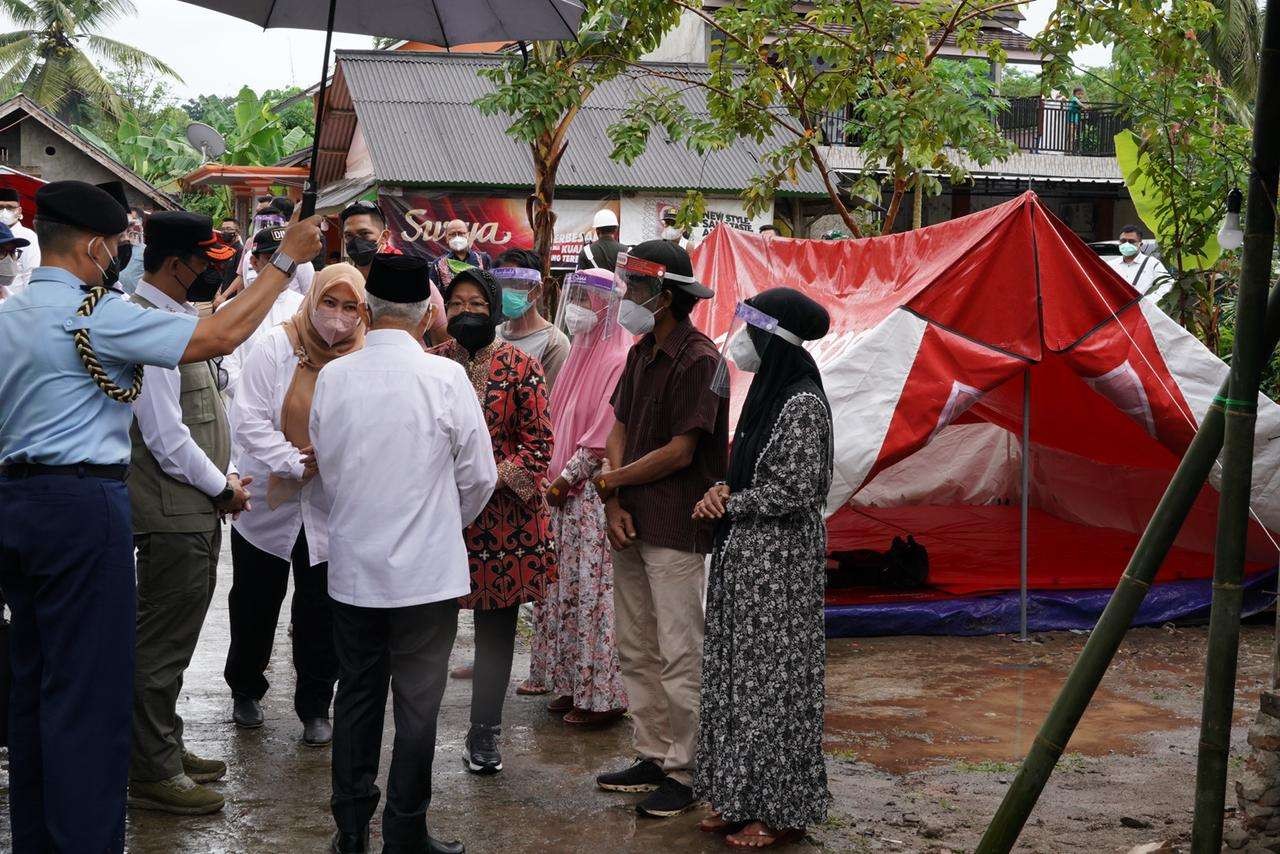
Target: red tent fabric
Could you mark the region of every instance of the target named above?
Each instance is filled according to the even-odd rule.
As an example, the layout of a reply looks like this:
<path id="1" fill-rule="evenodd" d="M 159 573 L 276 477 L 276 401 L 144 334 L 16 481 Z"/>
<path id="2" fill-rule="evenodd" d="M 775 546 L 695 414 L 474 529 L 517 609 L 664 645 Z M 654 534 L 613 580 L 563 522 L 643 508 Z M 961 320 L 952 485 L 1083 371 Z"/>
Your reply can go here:
<path id="1" fill-rule="evenodd" d="M 29 228 L 36 215 L 35 192 L 47 182 L 38 178 L 4 167 L 0 167 L 0 187 L 13 188 L 18 190 L 23 213 L 23 221 Z"/>
<path id="2" fill-rule="evenodd" d="M 693 252 L 695 273 L 717 293 L 696 319 L 715 338 L 726 334 L 737 301 L 776 284 L 797 287 L 822 302 L 833 315 L 832 334 L 811 348 L 821 368 L 835 421 L 835 477 L 829 501 L 831 549 L 886 548 L 893 535 L 911 531 L 930 551 L 931 576 L 940 591 L 959 594 L 1017 588 L 1024 392 L 1030 383 L 1030 573 L 1033 589 L 1110 587 L 1123 569 L 1145 523 L 1226 373 L 1226 366 L 1156 306 L 1125 283 L 1031 192 L 971 216 L 909 232 L 862 240 L 824 241 L 770 237 L 719 227 Z M 1254 505 L 1256 516 L 1248 557 L 1258 566 L 1275 562 L 1276 550 L 1263 528 L 1280 529 L 1280 442 L 1260 441 L 1255 462 Z M 1216 493 L 1208 487 L 1159 578 L 1196 578 L 1210 575 Z M 1280 437 L 1280 408 L 1261 397 L 1259 437 Z M 750 379 L 734 374 L 735 412 Z"/>

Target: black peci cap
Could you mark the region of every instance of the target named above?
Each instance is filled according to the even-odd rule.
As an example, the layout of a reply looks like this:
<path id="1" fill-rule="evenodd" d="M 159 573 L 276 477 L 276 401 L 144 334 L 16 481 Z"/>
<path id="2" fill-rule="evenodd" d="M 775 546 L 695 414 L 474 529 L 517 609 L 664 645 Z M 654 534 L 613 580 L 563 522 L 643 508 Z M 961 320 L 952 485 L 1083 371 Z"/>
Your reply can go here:
<path id="1" fill-rule="evenodd" d="M 673 289 L 678 289 L 701 299 L 708 299 L 714 296 L 714 292 L 694 279 L 691 261 L 687 252 L 673 241 L 659 239 L 644 242 L 637 245 L 628 252 L 630 256 L 662 265 L 666 271 L 663 278 L 664 286 Z"/>
<path id="2" fill-rule="evenodd" d="M 19 191 L 16 188 L 8 187 L 0 187 L 0 201 L 21 202 Z"/>
<path id="3" fill-rule="evenodd" d="M 39 188 L 36 193 L 37 219 L 58 223 L 99 235 L 116 235 L 125 231 L 128 225 L 126 210 L 109 192 L 83 181 L 66 180 L 48 183 Z"/>
<path id="4" fill-rule="evenodd" d="M 147 220 L 144 227 L 144 240 L 147 248 L 163 255 L 203 254 L 211 261 L 219 262 L 227 260 L 235 254 L 234 248 L 223 243 L 213 231 L 211 218 L 207 215 L 183 211 L 177 212 L 164 211 L 152 214 Z"/>
<path id="5" fill-rule="evenodd" d="M 395 255 L 381 253 L 374 255 L 366 283 L 367 294 L 386 301 L 396 303 L 416 303 L 428 300 L 430 295 L 429 264 L 427 260 L 407 255 Z"/>

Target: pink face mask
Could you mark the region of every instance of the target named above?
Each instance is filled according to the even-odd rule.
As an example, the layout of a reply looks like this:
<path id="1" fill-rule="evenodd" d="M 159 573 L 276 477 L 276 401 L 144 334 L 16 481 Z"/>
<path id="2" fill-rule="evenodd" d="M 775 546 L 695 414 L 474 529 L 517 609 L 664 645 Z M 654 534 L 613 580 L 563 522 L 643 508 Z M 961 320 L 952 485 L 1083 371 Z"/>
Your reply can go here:
<path id="1" fill-rule="evenodd" d="M 311 314 L 311 322 L 318 333 L 330 347 L 352 336 L 359 322 L 358 316 L 344 313 L 323 307 L 316 307 Z"/>

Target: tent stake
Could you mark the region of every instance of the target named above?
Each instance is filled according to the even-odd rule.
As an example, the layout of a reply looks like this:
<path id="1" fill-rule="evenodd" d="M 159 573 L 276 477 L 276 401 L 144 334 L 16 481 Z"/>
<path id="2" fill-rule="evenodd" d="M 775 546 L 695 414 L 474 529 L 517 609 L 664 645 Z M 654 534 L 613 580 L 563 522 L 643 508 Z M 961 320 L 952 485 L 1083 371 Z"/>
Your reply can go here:
<path id="1" fill-rule="evenodd" d="M 324 52 L 316 110 L 316 119 L 310 158 L 310 170 L 302 195 L 300 219 L 304 219 L 314 214 L 318 195 L 318 161 L 323 118 L 326 104 L 330 51 L 335 22 L 337 0 L 330 0 L 329 5 Z"/>
<path id="2" fill-rule="evenodd" d="M 1280 172 L 1280 37 L 1280 2 L 1272 0 L 1267 7 L 1256 104 L 1252 162 L 1236 314 L 1236 329 L 1229 379 L 1230 390 L 1224 403 L 1226 416 L 1213 591 L 1206 660 L 1191 847 L 1193 854 L 1221 852 L 1228 757 L 1235 690 L 1252 475 L 1257 394 L 1264 361 L 1265 292 L 1270 275 L 1275 235 L 1274 203 Z"/>
<path id="3" fill-rule="evenodd" d="M 1031 383 L 1030 367 L 1024 369 L 1024 384 L 1021 450 L 1021 521 L 1020 560 L 1020 640 L 1025 642 L 1029 639 L 1028 630 L 1028 562 L 1029 540 L 1029 484 L 1030 462 Z"/>

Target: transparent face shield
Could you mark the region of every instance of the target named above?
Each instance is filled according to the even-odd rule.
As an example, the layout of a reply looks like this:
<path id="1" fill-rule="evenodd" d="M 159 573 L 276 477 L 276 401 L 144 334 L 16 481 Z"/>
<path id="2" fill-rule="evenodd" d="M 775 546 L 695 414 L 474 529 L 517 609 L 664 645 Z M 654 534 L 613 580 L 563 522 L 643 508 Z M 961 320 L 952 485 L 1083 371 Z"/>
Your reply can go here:
<path id="1" fill-rule="evenodd" d="M 617 256 L 614 277 L 622 299 L 618 312 L 619 323 L 632 335 L 641 335 L 651 331 L 655 321 L 656 302 L 662 291 L 662 282 L 667 273 L 664 265 L 632 256 L 628 253 L 621 253 Z"/>
<path id="2" fill-rule="evenodd" d="M 260 229 L 271 227 L 282 227 L 287 224 L 285 218 L 277 211 L 272 210 L 268 212 L 264 212 L 254 215 L 251 233 L 256 234 Z"/>
<path id="3" fill-rule="evenodd" d="M 518 267 L 499 267 L 489 271 L 502 287 L 503 316 L 508 320 L 514 320 L 524 315 L 533 308 L 538 295 L 535 291 L 542 283 L 541 273 L 537 270 Z"/>
<path id="4" fill-rule="evenodd" d="M 556 324 L 571 340 L 572 346 L 579 346 L 599 339 L 608 339 L 616 333 L 618 309 L 622 298 L 622 292 L 614 273 L 601 269 L 579 271 L 569 274 L 564 280 L 556 317 Z"/>
<path id="5" fill-rule="evenodd" d="M 776 339 L 798 346 L 802 345 L 801 339 L 785 329 L 781 328 L 777 319 L 740 300 L 736 307 L 733 320 L 721 346 L 720 361 L 711 384 L 711 390 L 721 397 L 730 397 L 730 361 L 738 371 L 754 373 L 760 369 L 765 353 L 770 347 L 777 346 Z"/>

